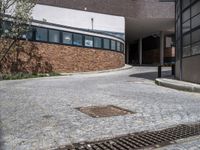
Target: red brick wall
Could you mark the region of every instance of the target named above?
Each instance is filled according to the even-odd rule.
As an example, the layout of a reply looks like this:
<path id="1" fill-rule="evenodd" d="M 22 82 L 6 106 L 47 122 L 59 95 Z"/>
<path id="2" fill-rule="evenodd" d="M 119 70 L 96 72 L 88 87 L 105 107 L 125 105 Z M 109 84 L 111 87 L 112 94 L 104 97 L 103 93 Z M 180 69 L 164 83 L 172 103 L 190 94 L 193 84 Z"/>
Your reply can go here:
<path id="1" fill-rule="evenodd" d="M 64 73 L 73 72 L 81 72 L 92 71 L 112 69 L 122 67 L 125 65 L 125 56 L 121 53 L 104 50 L 95 49 L 69 46 L 53 44 L 42 43 L 34 42 L 34 43 L 23 41 L 23 46 L 19 49 L 19 53 L 15 52 L 9 55 L 4 61 L 1 66 L 1 72 L 7 73 L 14 72 L 60 72 L 58 73 L 66 72 Z"/>
<path id="2" fill-rule="evenodd" d="M 153 50 L 143 51 L 143 63 L 146 64 L 159 64 L 160 60 L 160 54 L 159 49 L 151 49 Z"/>
<path id="3" fill-rule="evenodd" d="M 146 64 L 159 64 L 160 62 L 160 50 L 158 49 L 151 49 L 153 50 L 144 51 L 143 54 L 143 63 Z M 165 48 L 164 53 L 164 57 L 166 58 L 175 57 L 175 49 L 173 48 Z"/>

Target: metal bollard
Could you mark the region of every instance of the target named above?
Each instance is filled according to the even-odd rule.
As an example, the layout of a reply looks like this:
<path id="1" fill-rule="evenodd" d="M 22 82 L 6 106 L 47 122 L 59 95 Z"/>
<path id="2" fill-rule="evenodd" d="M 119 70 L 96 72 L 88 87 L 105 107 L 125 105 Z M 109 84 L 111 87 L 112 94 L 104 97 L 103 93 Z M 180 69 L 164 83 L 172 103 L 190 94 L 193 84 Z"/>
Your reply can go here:
<path id="1" fill-rule="evenodd" d="M 172 66 L 172 74 L 174 77 L 175 73 L 175 64 L 172 64 L 171 68 Z"/>
<path id="2" fill-rule="evenodd" d="M 158 67 L 158 78 L 161 78 L 162 76 L 162 66 L 160 64 Z"/>

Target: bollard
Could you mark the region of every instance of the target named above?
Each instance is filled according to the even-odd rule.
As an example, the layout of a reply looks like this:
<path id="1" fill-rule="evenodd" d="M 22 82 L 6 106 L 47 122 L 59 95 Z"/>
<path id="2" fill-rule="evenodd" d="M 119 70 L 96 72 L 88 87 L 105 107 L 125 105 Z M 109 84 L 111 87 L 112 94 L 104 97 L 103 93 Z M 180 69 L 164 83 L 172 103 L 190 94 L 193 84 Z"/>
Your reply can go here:
<path id="1" fill-rule="evenodd" d="M 171 68 L 172 66 L 172 74 L 174 77 L 175 73 L 175 64 L 172 64 Z"/>
<path id="2" fill-rule="evenodd" d="M 162 66 L 160 64 L 158 67 L 158 78 L 161 78 L 162 74 Z"/>

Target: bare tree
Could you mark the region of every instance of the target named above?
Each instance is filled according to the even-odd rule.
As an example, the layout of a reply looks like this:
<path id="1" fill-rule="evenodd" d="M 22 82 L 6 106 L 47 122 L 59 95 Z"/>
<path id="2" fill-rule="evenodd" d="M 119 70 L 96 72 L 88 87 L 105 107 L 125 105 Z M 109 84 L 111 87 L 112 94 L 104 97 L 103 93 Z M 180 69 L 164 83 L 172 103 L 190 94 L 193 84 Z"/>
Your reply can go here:
<path id="1" fill-rule="evenodd" d="M 1 64 L 3 60 L 9 52 L 16 49 L 16 46 L 19 44 L 16 44 L 22 36 L 24 34 L 29 30 L 29 26 L 31 23 L 32 18 L 31 17 L 33 7 L 36 5 L 37 1 L 38 0 L 0 0 L 0 64 Z"/>

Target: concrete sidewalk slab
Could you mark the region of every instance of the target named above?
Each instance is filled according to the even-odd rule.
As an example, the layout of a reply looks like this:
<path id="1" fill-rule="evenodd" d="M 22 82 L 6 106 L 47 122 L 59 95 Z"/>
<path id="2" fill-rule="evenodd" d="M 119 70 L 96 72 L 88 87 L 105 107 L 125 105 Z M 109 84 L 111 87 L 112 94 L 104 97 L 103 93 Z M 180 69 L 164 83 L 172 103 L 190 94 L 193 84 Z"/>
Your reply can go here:
<path id="1" fill-rule="evenodd" d="M 159 79 L 156 79 L 155 82 L 157 85 L 166 87 L 175 89 L 184 91 L 193 92 L 200 93 L 200 85 L 198 84 L 191 83 L 189 82 L 181 81 L 173 79 L 170 79 L 163 78 Z"/>

